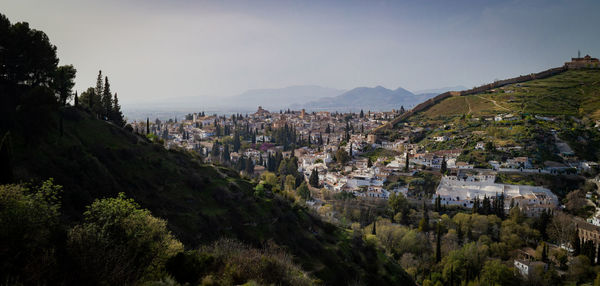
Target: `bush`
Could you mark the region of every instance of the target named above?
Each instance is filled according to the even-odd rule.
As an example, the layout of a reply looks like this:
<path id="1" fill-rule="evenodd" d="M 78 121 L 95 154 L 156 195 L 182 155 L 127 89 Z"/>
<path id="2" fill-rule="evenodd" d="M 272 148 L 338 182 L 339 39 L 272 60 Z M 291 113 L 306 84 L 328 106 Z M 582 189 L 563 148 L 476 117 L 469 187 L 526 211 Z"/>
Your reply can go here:
<path id="1" fill-rule="evenodd" d="M 132 199 L 128 199 L 121 193 L 118 197 L 98 200 L 91 205 L 84 214 L 84 223 L 76 226 L 69 232 L 68 239 L 69 252 L 77 266 L 79 278 L 88 283 L 95 284 L 104 283 L 112 285 L 119 284 L 130 284 L 136 281 L 160 277 L 163 272 L 165 263 L 167 259 L 182 250 L 182 244 L 173 237 L 166 227 L 166 221 L 152 216 L 148 210 L 142 209 Z"/>
<path id="2" fill-rule="evenodd" d="M 55 269 L 55 243 L 58 239 L 59 233 L 59 222 L 60 210 L 59 195 L 62 187 L 53 184 L 53 179 L 46 181 L 40 186 L 31 189 L 23 185 L 0 185 L 0 281 L 11 283 L 10 279 L 16 279 L 26 283 L 40 283 L 47 280 Z"/>

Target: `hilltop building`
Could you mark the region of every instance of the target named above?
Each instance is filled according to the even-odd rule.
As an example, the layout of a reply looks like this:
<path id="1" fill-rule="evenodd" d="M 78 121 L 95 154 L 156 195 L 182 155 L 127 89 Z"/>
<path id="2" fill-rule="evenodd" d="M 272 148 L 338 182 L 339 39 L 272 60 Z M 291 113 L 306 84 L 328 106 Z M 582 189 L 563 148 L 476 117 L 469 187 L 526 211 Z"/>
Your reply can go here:
<path id="1" fill-rule="evenodd" d="M 565 65 L 570 69 L 592 68 L 600 68 L 600 62 L 598 58 L 592 58 L 591 56 L 587 55 L 583 57 L 572 58 L 570 62 L 566 62 Z"/>

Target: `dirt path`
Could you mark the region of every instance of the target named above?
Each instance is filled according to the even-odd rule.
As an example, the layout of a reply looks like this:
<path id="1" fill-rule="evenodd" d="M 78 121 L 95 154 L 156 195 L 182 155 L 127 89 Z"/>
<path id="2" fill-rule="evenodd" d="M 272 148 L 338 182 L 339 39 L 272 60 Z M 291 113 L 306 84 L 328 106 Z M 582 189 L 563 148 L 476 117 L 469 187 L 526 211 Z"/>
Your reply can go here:
<path id="1" fill-rule="evenodd" d="M 490 101 L 496 106 L 500 108 L 508 111 L 513 111 L 509 109 L 498 104 L 495 100 L 487 98 L 485 98 L 479 95 L 475 95 L 478 97 L 482 99 Z"/>
<path id="2" fill-rule="evenodd" d="M 468 106 L 468 113 L 466 114 L 471 114 L 472 112 L 471 104 L 470 103 L 467 97 L 466 96 L 464 97 L 466 102 Z"/>

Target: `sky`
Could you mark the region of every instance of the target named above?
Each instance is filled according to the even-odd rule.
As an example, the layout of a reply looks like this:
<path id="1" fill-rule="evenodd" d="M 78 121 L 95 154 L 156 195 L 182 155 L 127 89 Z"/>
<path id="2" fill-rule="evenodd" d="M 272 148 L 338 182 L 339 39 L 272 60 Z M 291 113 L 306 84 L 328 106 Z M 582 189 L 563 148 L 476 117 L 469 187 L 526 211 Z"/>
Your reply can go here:
<path id="1" fill-rule="evenodd" d="M 584 54 L 600 57 L 600 40 L 598 36 L 600 1 L 592 0 L 436 1 L 354 1 L 300 1 L 282 0 L 270 1 L 114 0 L 95 1 L 81 0 L 0 0 L 0 10 L 13 22 L 28 21 L 31 27 L 46 32 L 57 49 L 61 64 L 73 64 L 78 71 L 76 89 L 80 92 L 94 85 L 99 70 L 109 77 L 112 91 L 117 92 L 124 107 L 130 108 L 141 102 L 186 97 L 203 97 L 209 100 L 239 94 L 249 89 L 278 88 L 296 85 L 317 85 L 341 89 L 351 89 L 358 86 L 384 86 L 391 89 L 401 87 L 413 91 L 460 85 L 470 87 L 500 79 L 536 72 L 561 65 L 580 51 Z"/>

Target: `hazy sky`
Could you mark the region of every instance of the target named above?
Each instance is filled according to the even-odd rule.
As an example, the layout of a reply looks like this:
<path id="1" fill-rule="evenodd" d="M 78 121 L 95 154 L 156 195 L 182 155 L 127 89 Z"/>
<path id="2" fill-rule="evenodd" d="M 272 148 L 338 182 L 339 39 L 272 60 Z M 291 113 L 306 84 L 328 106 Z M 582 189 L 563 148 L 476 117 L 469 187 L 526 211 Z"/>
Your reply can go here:
<path id="1" fill-rule="evenodd" d="M 599 16 L 600 1 L 425 1 L 273 1 L 109 0 L 97 1 L 75 0 L 0 0 L 0 12 L 6 14 L 12 22 L 27 21 L 34 28 L 45 31 L 57 47 L 61 64 L 73 64 L 78 70 L 76 88 L 80 91 L 94 84 L 99 68 L 110 78 L 112 90 L 118 92 L 124 107 L 132 107 L 136 101 L 192 96 L 228 96 L 238 94 L 248 89 L 284 87 L 294 85 L 312 84 L 342 89 L 380 85 L 390 88 L 403 87 L 410 90 L 416 90 L 459 85 L 471 86 L 561 65 L 579 51 L 600 57 Z"/>

